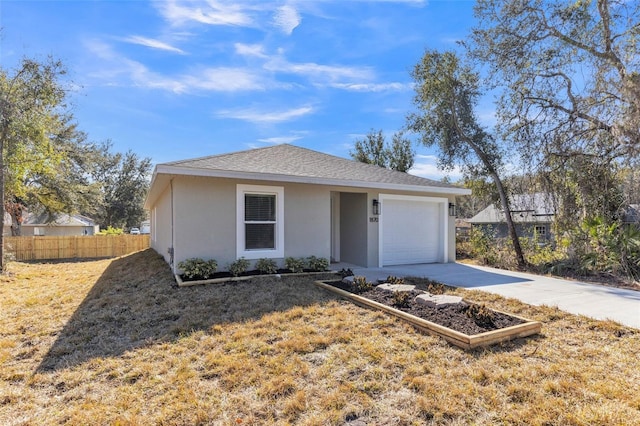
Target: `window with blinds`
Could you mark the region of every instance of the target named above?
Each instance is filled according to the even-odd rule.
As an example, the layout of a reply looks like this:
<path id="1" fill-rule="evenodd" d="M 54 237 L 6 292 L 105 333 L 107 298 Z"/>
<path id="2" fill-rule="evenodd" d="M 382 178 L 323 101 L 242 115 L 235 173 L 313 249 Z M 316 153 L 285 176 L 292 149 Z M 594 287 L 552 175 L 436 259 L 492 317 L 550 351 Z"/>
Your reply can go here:
<path id="1" fill-rule="evenodd" d="M 244 211 L 245 233 L 245 250 L 255 250 L 276 249 L 276 194 L 251 194 L 245 193 L 244 199 L 245 207 Z"/>

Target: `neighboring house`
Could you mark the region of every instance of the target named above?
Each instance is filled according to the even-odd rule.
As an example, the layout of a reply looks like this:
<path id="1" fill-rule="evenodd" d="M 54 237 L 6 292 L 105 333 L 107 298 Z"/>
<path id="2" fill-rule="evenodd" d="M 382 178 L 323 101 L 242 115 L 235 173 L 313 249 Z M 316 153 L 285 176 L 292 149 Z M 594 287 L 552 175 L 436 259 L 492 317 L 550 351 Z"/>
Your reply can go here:
<path id="1" fill-rule="evenodd" d="M 512 196 L 510 204 L 512 219 L 515 225 L 517 234 L 521 237 L 535 238 L 538 242 L 552 241 L 551 225 L 555 217 L 555 211 L 553 203 L 549 195 L 544 193 L 535 193 L 533 194 L 520 194 Z M 500 238 L 508 237 L 508 229 L 504 212 L 500 205 L 492 204 L 467 221 L 471 224 L 472 228 L 479 229 L 487 234 Z"/>
<path id="2" fill-rule="evenodd" d="M 45 214 L 37 214 L 29 213 L 23 222 L 21 232 L 22 236 L 54 236 L 95 235 L 99 230 L 99 226 L 91 219 L 85 216 L 80 215 L 56 214 L 52 218 Z"/>
<path id="3" fill-rule="evenodd" d="M 313 255 L 366 267 L 431 262 L 455 262 L 454 217 L 448 216 L 456 195 L 470 194 L 469 190 L 447 184 L 290 145 L 284 144 L 264 148 L 156 165 L 145 205 L 151 215 L 151 246 L 171 264 L 175 273 L 177 263 L 188 258 L 196 257 L 216 259 L 221 269 L 242 256 L 247 259 L 274 258 L 281 266 L 285 257 L 305 257 Z"/>
<path id="4" fill-rule="evenodd" d="M 467 220 L 463 219 L 455 219 L 455 229 L 456 239 L 459 241 L 466 241 L 469 239 L 471 228 L 471 224 Z"/>
<path id="5" fill-rule="evenodd" d="M 623 220 L 624 225 L 634 225 L 640 227 L 640 204 L 630 204 L 625 210 Z"/>

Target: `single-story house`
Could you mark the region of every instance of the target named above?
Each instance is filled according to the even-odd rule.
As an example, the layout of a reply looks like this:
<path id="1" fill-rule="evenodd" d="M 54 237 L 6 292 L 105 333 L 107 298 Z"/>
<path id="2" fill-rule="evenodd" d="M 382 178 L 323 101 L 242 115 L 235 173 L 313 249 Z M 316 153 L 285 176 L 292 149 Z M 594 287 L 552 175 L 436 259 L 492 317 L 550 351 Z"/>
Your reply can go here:
<path id="1" fill-rule="evenodd" d="M 539 242 L 545 242 L 552 241 L 552 224 L 555 217 L 555 210 L 553 202 L 550 196 L 544 193 L 535 193 L 531 194 L 517 194 L 512 196 L 510 200 L 511 215 L 515 225 L 517 234 L 521 237 L 535 238 Z M 491 204 L 467 221 L 471 223 L 472 229 L 479 229 L 489 235 L 499 238 L 504 238 L 508 236 L 508 229 L 503 208 L 498 204 Z"/>
<path id="2" fill-rule="evenodd" d="M 71 236 L 94 235 L 99 232 L 99 226 L 92 218 L 77 214 L 72 215 L 64 213 L 57 214 L 52 217 L 46 214 L 40 214 L 28 213 L 22 224 L 21 230 L 22 236 Z"/>
<path id="3" fill-rule="evenodd" d="M 216 260 L 221 270 L 231 262 L 243 257 L 249 260 L 272 257 L 282 266 L 284 258 L 316 256 L 366 267 L 431 262 L 454 262 L 455 258 L 454 206 L 455 196 L 469 194 L 469 190 L 440 182 L 346 159 L 287 144 L 161 164 L 155 167 L 145 206 L 151 213 L 151 247 L 164 256 L 176 273 L 178 262 L 195 257 Z"/>
<path id="4" fill-rule="evenodd" d="M 631 204 L 626 207 L 623 216 L 623 223 L 626 225 L 632 225 L 640 227 L 640 204 Z"/>

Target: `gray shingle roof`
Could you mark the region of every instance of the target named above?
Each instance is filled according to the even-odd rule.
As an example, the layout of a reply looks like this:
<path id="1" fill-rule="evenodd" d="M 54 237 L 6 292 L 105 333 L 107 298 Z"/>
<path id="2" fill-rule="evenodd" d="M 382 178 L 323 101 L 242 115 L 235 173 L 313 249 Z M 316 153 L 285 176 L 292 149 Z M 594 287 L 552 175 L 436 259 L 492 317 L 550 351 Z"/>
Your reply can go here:
<path id="1" fill-rule="evenodd" d="M 268 147 L 212 156 L 165 163 L 161 165 L 191 169 L 229 171 L 235 172 L 256 173 L 334 180 L 355 181 L 363 182 L 459 189 L 453 185 L 400 172 L 387 169 L 374 165 L 367 164 L 287 144 L 283 144 Z"/>
<path id="2" fill-rule="evenodd" d="M 32 225 L 55 226 L 95 226 L 96 224 L 92 219 L 78 214 L 74 215 L 71 215 L 63 213 L 57 214 L 52 217 L 45 213 L 37 214 L 33 213 L 29 213 L 23 223 L 23 225 Z"/>
<path id="3" fill-rule="evenodd" d="M 516 222 L 548 222 L 552 221 L 555 214 L 555 210 L 550 195 L 543 193 L 534 193 L 532 194 L 516 194 L 511 196 L 510 205 L 512 213 L 512 219 Z M 499 223 L 507 221 L 500 205 L 491 204 L 467 221 L 473 223 Z"/>

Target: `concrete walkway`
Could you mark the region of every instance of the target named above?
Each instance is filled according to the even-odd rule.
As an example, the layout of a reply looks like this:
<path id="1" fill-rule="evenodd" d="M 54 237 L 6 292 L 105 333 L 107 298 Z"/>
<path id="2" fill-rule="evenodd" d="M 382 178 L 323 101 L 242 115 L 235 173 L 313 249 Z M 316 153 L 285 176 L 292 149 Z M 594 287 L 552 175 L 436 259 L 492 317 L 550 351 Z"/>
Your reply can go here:
<path id="1" fill-rule="evenodd" d="M 380 268 L 367 268 L 351 267 L 355 275 L 364 275 L 371 281 L 385 278 L 390 275 L 401 277 L 411 276 L 424 277 L 454 286 L 485 291 L 516 299 L 529 304 L 554 306 L 571 313 L 584 315 L 597 319 L 610 319 L 625 325 L 640 329 L 640 291 L 621 289 L 524 273 L 501 270 L 487 267 L 454 263 L 430 264 L 395 266 Z"/>

